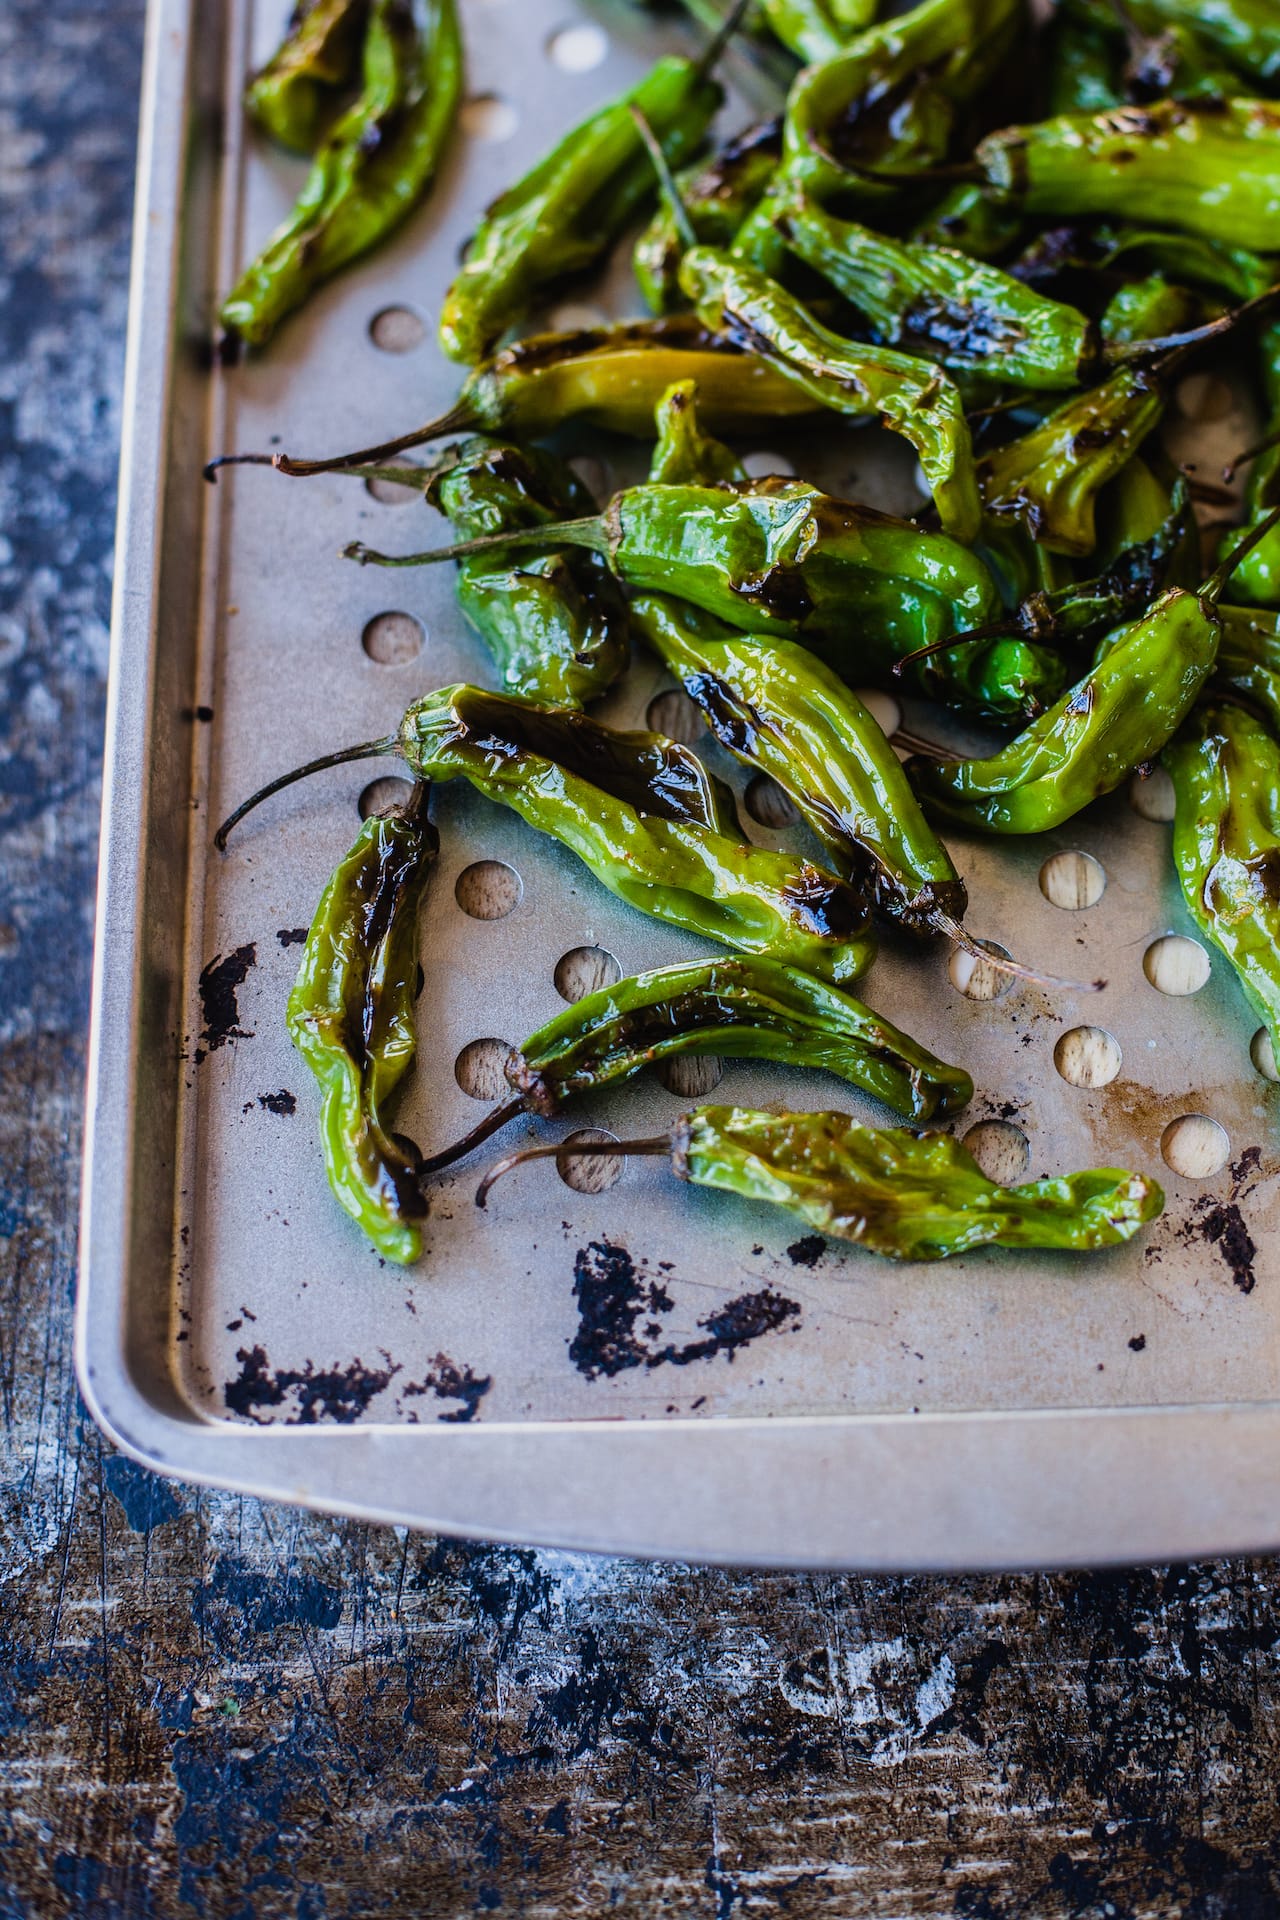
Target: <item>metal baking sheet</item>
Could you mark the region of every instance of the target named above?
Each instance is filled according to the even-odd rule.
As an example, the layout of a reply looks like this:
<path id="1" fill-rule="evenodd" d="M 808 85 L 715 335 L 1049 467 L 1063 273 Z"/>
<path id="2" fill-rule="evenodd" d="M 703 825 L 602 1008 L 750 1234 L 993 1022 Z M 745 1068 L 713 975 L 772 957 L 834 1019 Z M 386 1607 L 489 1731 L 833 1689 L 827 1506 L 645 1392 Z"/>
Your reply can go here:
<path id="1" fill-rule="evenodd" d="M 1204 965 L 1200 948 L 1151 952 L 1162 937 L 1190 934 L 1170 872 L 1158 782 L 1113 796 L 1062 833 L 1010 847 L 959 843 L 975 932 L 1053 970 L 1108 980 L 1100 994 L 966 996 L 942 947 L 886 947 L 864 988 L 872 1003 L 974 1074 L 980 1093 L 956 1126 L 1027 1160 L 1027 1178 L 1090 1164 L 1136 1164 L 1166 1184 L 1166 1217 L 1134 1246 L 1087 1259 L 990 1254 L 905 1269 L 818 1241 L 775 1211 L 684 1188 L 646 1160 L 600 1191 L 579 1191 L 546 1162 L 514 1174 L 479 1215 L 472 1198 L 485 1151 L 438 1190 L 420 1268 L 385 1268 L 331 1204 L 315 1137 L 315 1091 L 282 1030 L 299 940 L 327 873 L 353 837 L 362 791 L 396 764 L 346 767 L 264 805 L 218 858 L 211 826 L 264 778 L 333 746 L 385 733 L 417 692 L 487 672 L 483 649 L 460 625 L 449 570 L 361 571 L 338 556 L 353 536 L 401 552 L 447 539 L 446 524 L 414 498 L 377 499 L 342 476 L 295 482 L 247 468 L 205 488 L 201 463 L 225 447 L 338 450 L 442 411 L 458 386 L 432 339 L 438 300 L 479 210 L 536 151 L 686 35 L 678 20 L 606 0 L 464 0 L 470 91 L 461 136 L 429 205 L 390 244 L 317 295 L 265 354 L 232 368 L 209 363 L 216 296 L 291 204 L 302 170 L 243 131 L 240 79 L 278 37 L 287 0 L 152 0 L 143 124 L 114 630 L 79 1319 L 81 1383 L 98 1420 L 117 1442 L 162 1471 L 316 1506 L 453 1532 L 696 1559 L 859 1567 L 1059 1564 L 1269 1546 L 1280 1538 L 1276 1089 L 1250 1058 L 1254 1023 L 1217 957 L 1196 991 L 1170 995 L 1151 983 Z M 427 1146 L 452 1138 L 483 1111 L 461 1084 L 478 1042 L 517 1042 L 564 1003 L 557 985 L 615 967 L 626 973 L 705 950 L 614 901 L 565 851 L 456 786 L 434 799 L 443 848 L 422 921 L 421 1062 L 399 1123 Z M 910 462 L 879 434 L 838 431 L 753 448 L 761 468 L 798 464 L 836 490 L 908 511 L 916 501 Z M 649 1076 L 523 1135 L 656 1132 L 692 1098 Z M 728 1061 L 714 1097 L 750 1105 L 843 1106 L 883 1122 L 884 1112 L 829 1077 Z M 1177 451 L 1214 463 L 1243 431 L 1238 394 L 1198 375 L 1170 414 Z M 661 668 L 641 654 L 603 712 L 621 725 L 686 720 Z M 599 490 L 637 473 L 637 449 L 603 439 L 574 444 Z M 1089 907 L 1056 906 L 1046 860 L 1087 852 Z M 638 310 L 623 270 L 572 296 L 572 314 Z M 1223 1161 L 1208 1177 L 1182 1177 L 1164 1162 L 1175 1142 Z M 760 82 L 740 59 L 727 124 L 761 104 Z M 1115 1065 L 1107 1085 L 1071 1084 L 1072 1057 Z M 496 888 L 511 911 L 486 919 L 464 909 Z M 707 759 L 743 793 L 744 775 L 712 746 Z M 743 809 L 754 839 L 786 842 Z"/>

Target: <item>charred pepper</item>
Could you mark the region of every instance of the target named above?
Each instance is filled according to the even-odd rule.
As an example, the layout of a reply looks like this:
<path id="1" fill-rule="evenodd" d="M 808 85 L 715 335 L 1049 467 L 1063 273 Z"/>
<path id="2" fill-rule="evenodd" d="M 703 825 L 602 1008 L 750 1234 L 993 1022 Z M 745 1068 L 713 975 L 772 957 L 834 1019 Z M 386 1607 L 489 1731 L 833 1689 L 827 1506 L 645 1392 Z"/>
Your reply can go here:
<path id="1" fill-rule="evenodd" d="M 781 122 L 776 118 L 750 128 L 727 143 L 709 163 L 686 170 L 676 181 L 683 213 L 698 243 L 716 246 L 729 246 L 741 225 L 757 205 L 774 174 L 781 151 Z M 637 240 L 633 255 L 633 266 L 644 302 L 657 315 L 680 306 L 679 267 L 686 243 L 674 210 L 664 202 Z"/>
<path id="2" fill-rule="evenodd" d="M 252 77 L 245 90 L 244 105 L 251 118 L 283 146 L 299 153 L 311 153 L 325 117 L 338 91 L 352 79 L 368 12 L 368 0 L 299 0 L 293 11 L 284 40 L 268 62 Z"/>
<path id="3" fill-rule="evenodd" d="M 824 1234 L 898 1260 L 935 1260 L 987 1246 L 1088 1251 L 1125 1242 L 1162 1211 L 1164 1196 L 1157 1183 L 1142 1175 L 1109 1167 L 1005 1188 L 987 1179 L 966 1149 L 948 1134 L 862 1127 L 842 1112 L 768 1113 L 724 1106 L 705 1106 L 683 1116 L 665 1136 L 610 1148 L 612 1153 L 668 1154 L 672 1173 L 686 1182 L 781 1206 Z M 476 1196 L 482 1207 L 497 1177 L 526 1160 L 575 1150 L 562 1144 L 515 1153 L 491 1169 Z"/>
<path id="4" fill-rule="evenodd" d="M 455 0 L 374 0 L 365 38 L 362 93 L 325 139 L 292 214 L 243 275 L 222 306 L 221 320 L 228 333 L 254 346 L 264 343 L 281 320 L 339 268 L 370 249 L 407 216 L 424 196 L 438 167 L 462 91 L 462 52 Z"/>
<path id="5" fill-rule="evenodd" d="M 427 1212 L 418 1181 L 420 1157 L 412 1144 L 388 1130 L 384 1109 L 414 1060 L 416 1041 L 414 1009 L 418 964 L 416 929 L 420 901 L 439 840 L 426 815 L 426 788 L 420 783 L 407 803 L 366 819 L 350 852 L 334 871 L 317 908 L 288 1005 L 288 1032 L 322 1088 L 321 1133 L 329 1182 L 336 1199 L 384 1258 L 405 1265 L 421 1256 L 420 1222 Z"/>

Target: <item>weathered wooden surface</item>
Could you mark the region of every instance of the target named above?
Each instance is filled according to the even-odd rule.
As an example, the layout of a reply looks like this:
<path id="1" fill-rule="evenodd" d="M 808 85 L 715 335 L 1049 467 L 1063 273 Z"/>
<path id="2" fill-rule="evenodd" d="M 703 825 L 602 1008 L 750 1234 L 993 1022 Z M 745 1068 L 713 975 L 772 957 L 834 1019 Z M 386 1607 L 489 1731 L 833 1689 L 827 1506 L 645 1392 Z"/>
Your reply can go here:
<path id="1" fill-rule="evenodd" d="M 0 1919 L 468 1914 L 783 1916 L 1271 1916 L 1280 1910 L 1278 1674 L 1280 1579 L 1271 1563 L 1048 1579 L 869 1581 L 708 1573 L 431 1542 L 164 1485 L 108 1451 L 78 1408 L 69 1352 L 76 1177 L 141 0 L 6 0 L 0 7 L 0 668 L 4 685 L 0 881 L 0 1401 L 5 1431 L 0 1477 Z"/>

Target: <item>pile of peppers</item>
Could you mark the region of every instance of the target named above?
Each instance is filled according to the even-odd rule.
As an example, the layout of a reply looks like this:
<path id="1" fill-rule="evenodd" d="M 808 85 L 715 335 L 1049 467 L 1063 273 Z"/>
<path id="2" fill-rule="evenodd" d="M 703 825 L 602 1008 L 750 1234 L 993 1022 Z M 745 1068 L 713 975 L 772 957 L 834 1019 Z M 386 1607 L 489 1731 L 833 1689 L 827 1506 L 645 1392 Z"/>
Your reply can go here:
<path id="1" fill-rule="evenodd" d="M 772 1113 L 706 1105 L 629 1151 L 665 1154 L 678 1178 L 780 1206 L 827 1234 L 899 1260 L 933 1259 L 988 1245 L 1089 1250 L 1128 1239 L 1162 1210 L 1154 1179 L 1117 1168 L 999 1187 L 939 1125 L 972 1098 L 972 1080 L 857 998 L 884 934 L 968 947 L 965 837 L 1045 833 L 1161 761 L 1174 782 L 1173 861 L 1190 918 L 1228 963 L 1280 1056 L 1280 9 L 1273 0 L 1058 0 L 1044 23 L 1026 0 L 926 0 L 886 18 L 878 0 L 762 0 L 732 8 L 687 1 L 706 38 L 589 115 L 479 216 L 438 321 L 441 351 L 468 369 L 452 408 L 381 443 L 335 453 L 231 454 L 216 462 L 407 483 L 453 523 L 454 543 L 389 555 L 353 541 L 345 557 L 368 566 L 456 565 L 459 617 L 477 638 L 476 683 L 423 689 L 393 730 L 272 780 L 218 831 L 299 775 L 361 757 L 399 755 L 416 780 L 411 801 L 367 822 L 321 899 L 289 1006 L 289 1032 L 319 1080 L 325 1161 L 335 1197 L 386 1260 L 418 1259 L 432 1182 L 518 1116 L 537 1122 L 676 1053 L 762 1058 L 827 1071 L 907 1124 L 872 1128 L 839 1111 Z M 719 951 L 601 988 L 537 1031 L 509 1058 L 509 1093 L 465 1139 L 420 1148 L 390 1129 L 385 1107 L 413 1061 L 418 908 L 439 843 L 427 815 L 432 787 L 457 778 L 559 841 L 617 898 Z M 247 86 L 246 111 L 273 140 L 316 157 L 297 209 L 222 304 L 224 329 L 256 348 L 321 280 L 376 241 L 426 195 L 453 125 L 464 73 L 457 0 L 302 0 L 280 49 Z M 588 709 L 622 685 L 635 645 L 659 657 L 732 759 L 778 783 L 800 823 L 779 848 L 751 842 L 731 791 L 687 744 L 605 723 Z M 1261 430 L 1241 455 L 1243 523 L 1203 535 L 1233 496 L 1173 467 L 1159 440 L 1175 384 L 1224 353 L 1252 384 Z M 832 436 L 878 427 L 906 442 L 926 503 L 908 519 L 803 477 L 748 472 L 739 448 L 790 431 L 801 454 L 824 419 Z M 546 299 L 626 243 L 648 316 L 583 331 L 538 331 Z M 989 752 L 965 759 L 925 735 L 891 742 L 854 687 L 907 691 L 1001 732 Z M 651 443 L 649 476 L 596 500 L 568 459 L 601 430 Z M 721 135 L 721 63 L 747 56 L 778 89 L 775 112 Z M 436 442 L 429 465 L 395 462 Z"/>

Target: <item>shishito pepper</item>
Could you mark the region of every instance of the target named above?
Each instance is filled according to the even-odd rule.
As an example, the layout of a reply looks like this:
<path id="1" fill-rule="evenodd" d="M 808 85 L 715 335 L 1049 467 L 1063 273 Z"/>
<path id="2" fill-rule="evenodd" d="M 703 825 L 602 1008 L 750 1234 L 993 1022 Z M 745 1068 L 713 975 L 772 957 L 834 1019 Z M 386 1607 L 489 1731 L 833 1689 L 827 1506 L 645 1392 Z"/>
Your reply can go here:
<path id="1" fill-rule="evenodd" d="M 905 1119 L 924 1120 L 958 1111 L 973 1097 L 972 1079 L 963 1069 L 949 1065 L 852 996 L 798 969 L 759 955 L 739 955 L 655 969 L 596 991 L 554 1017 L 513 1052 L 504 1070 L 514 1093 L 457 1143 L 423 1160 L 424 1173 L 453 1164 L 521 1113 L 554 1118 L 572 1098 L 614 1084 L 659 1061 L 677 1056 L 706 1055 L 777 1060 L 793 1067 L 830 1071 L 884 1102 Z"/>
<path id="2" fill-rule="evenodd" d="M 659 61 L 642 82 L 571 131 L 534 168 L 492 204 L 468 246 L 461 273 L 446 294 L 440 317 L 439 340 L 449 358 L 474 364 L 490 352 L 503 329 L 523 315 L 534 297 L 551 283 L 594 265 L 653 193 L 654 173 L 635 114 L 646 122 L 671 167 L 694 157 L 723 98 L 722 88 L 709 76 L 708 61 L 669 56 Z"/>
<path id="3" fill-rule="evenodd" d="M 438 168 L 462 91 L 462 51 L 455 0 L 373 0 L 364 46 L 362 94 L 327 135 L 290 217 L 245 272 L 223 304 L 220 319 L 229 334 L 257 347 L 266 341 L 281 320 L 339 268 L 370 249 L 406 217 L 422 199 Z"/>
<path id="4" fill-rule="evenodd" d="M 766 275 L 715 249 L 699 247 L 684 255 L 680 283 L 706 325 L 755 354 L 823 406 L 859 422 L 878 421 L 913 445 L 945 530 L 966 543 L 976 538 L 981 518 L 971 439 L 960 392 L 937 365 L 889 348 L 854 343 L 825 327 L 799 302 Z"/>
<path id="5" fill-rule="evenodd" d="M 404 1265 L 421 1254 L 420 1222 L 427 1210 L 418 1181 L 420 1158 L 412 1144 L 388 1130 L 384 1109 L 414 1060 L 416 1041 L 414 1009 L 418 963 L 416 928 L 420 902 L 439 839 L 426 814 L 427 789 L 420 783 L 408 801 L 366 820 L 353 847 L 334 871 L 317 908 L 288 1004 L 287 1023 L 290 1036 L 322 1090 L 321 1131 L 327 1173 L 334 1196 L 384 1258 Z"/>
<path id="6" fill-rule="evenodd" d="M 1231 963 L 1250 1003 L 1267 1028 L 1280 1059 L 1280 746 L 1267 723 L 1232 703 L 1212 701 L 1193 715 L 1183 733 L 1164 751 L 1163 761 L 1173 781 L 1175 800 L 1173 852 L 1183 896 L 1194 922 Z"/>
<path id="7" fill-rule="evenodd" d="M 1123 1243 L 1163 1211 L 1164 1193 L 1150 1177 L 1109 1167 L 1005 1188 L 987 1179 L 964 1146 L 947 1134 L 863 1127 L 841 1112 L 767 1113 L 725 1106 L 705 1106 L 684 1115 L 664 1137 L 610 1146 L 609 1152 L 667 1155 L 676 1178 L 776 1205 L 800 1217 L 819 1232 L 896 1260 L 936 1260 L 987 1246 L 1088 1251 Z M 491 1169 L 476 1196 L 481 1207 L 500 1175 L 526 1160 L 580 1150 L 562 1143 L 514 1154 Z"/>
<path id="8" fill-rule="evenodd" d="M 1006 257 L 1017 245 L 1025 229 L 1019 214 L 997 207 L 976 183 L 963 183 L 947 191 L 943 198 L 911 231 L 911 240 L 920 244 L 952 247 L 976 259 L 997 260 Z M 785 187 L 778 202 L 780 206 L 788 193 Z"/>
<path id="9" fill-rule="evenodd" d="M 1280 612 L 1251 606 L 1221 605 L 1219 610 L 1223 624 L 1215 675 L 1216 682 L 1232 690 L 1247 703 L 1259 709 L 1274 730 L 1280 733 Z"/>
<path id="10" fill-rule="evenodd" d="M 776 118 L 747 129 L 726 144 L 707 164 L 686 170 L 676 182 L 683 216 L 698 243 L 727 246 L 762 196 L 775 172 L 781 149 L 781 121 Z M 664 202 L 636 241 L 632 264 L 644 302 L 656 315 L 667 312 L 680 305 L 679 264 L 687 243 L 674 209 Z"/>
<path id="11" fill-rule="evenodd" d="M 742 487 L 642 484 L 619 492 L 601 516 L 555 526 L 556 544 L 580 544 L 604 555 L 624 585 L 689 601 L 743 632 L 803 640 L 847 678 L 892 682 L 893 663 L 916 646 L 995 622 L 1000 600 L 984 564 L 961 543 L 795 481 L 767 479 Z M 1065 676 L 1060 658 L 1021 639 L 993 639 L 985 648 L 959 648 L 938 681 L 950 698 L 996 717 L 1039 711 L 1058 694 Z M 526 533 L 401 556 L 388 556 L 355 542 L 344 551 L 359 562 L 394 566 L 427 564 L 501 546 L 514 550 L 542 543 Z"/>
<path id="12" fill-rule="evenodd" d="M 338 91 L 353 78 L 368 11 L 368 0 L 300 0 L 293 10 L 284 39 L 268 62 L 252 78 L 245 89 L 244 104 L 249 116 L 280 144 L 296 152 L 309 153 Z"/>
<path id="13" fill-rule="evenodd" d="M 1275 263 L 1246 247 L 1227 247 L 1203 236 L 1168 231 L 1120 221 L 1062 225 L 1047 231 L 1021 253 L 1013 268 L 1017 277 L 1034 286 L 1052 285 L 1063 274 L 1103 275 L 1116 269 L 1141 275 L 1159 274 L 1172 281 L 1214 294 L 1233 305 L 1243 304 L 1265 292 L 1276 278 Z"/>
<path id="14" fill-rule="evenodd" d="M 698 390 L 695 380 L 684 380 L 673 384 L 663 395 L 654 414 L 656 442 L 650 464 L 649 481 L 656 484 L 686 484 L 707 486 L 745 483 L 748 477 L 737 455 L 727 445 L 702 430 L 698 415 Z"/>
<path id="15" fill-rule="evenodd" d="M 805 64 L 819 62 L 840 53 L 855 34 L 869 26 L 879 9 L 879 0 L 761 0 L 762 9 L 775 36 Z"/>
<path id="16" fill-rule="evenodd" d="M 1258 358 L 1263 403 L 1268 423 L 1266 437 L 1249 459 L 1244 498 L 1245 526 L 1257 525 L 1280 501 L 1280 321 L 1265 322 L 1258 330 Z M 1233 582 L 1233 596 L 1245 605 L 1280 608 L 1280 533 L 1273 529 L 1239 564 Z M 1224 535 L 1221 551 L 1226 552 L 1238 535 L 1234 529 Z"/>
<path id="17" fill-rule="evenodd" d="M 544 552 L 504 562 L 500 554 L 486 553 L 459 562 L 457 590 L 460 610 L 495 657 L 505 690 L 554 706 L 578 707 L 604 693 L 623 672 L 629 660 L 626 614 L 616 582 L 594 554 L 551 546 Z M 569 466 L 545 451 L 481 440 L 465 443 L 429 482 L 426 493 L 464 537 L 538 527 L 595 505 L 587 488 Z"/>
<path id="18" fill-rule="evenodd" d="M 1229 68 L 1264 87 L 1280 84 L 1280 21 L 1273 0 L 1198 0 L 1189 5 L 1187 0 L 1126 0 L 1122 10 L 1107 0 L 1070 0 L 1068 11 L 1097 33 L 1119 41 L 1136 33 L 1154 39 L 1166 33 L 1190 34 Z M 1239 83 L 1225 86 L 1227 94 L 1241 92 Z"/>
<path id="19" fill-rule="evenodd" d="M 993 134 L 980 144 L 974 157 L 991 193 L 1033 217 L 1080 218 L 1141 215 L 1144 219 L 1214 241 L 1266 253 L 1280 251 L 1280 106 L 1268 101 L 1233 99 L 1197 107 L 1167 100 L 1095 114 L 1070 114 Z"/>

